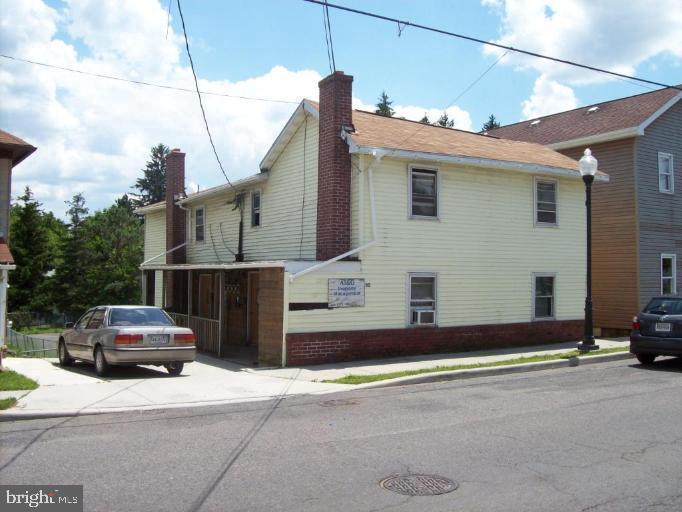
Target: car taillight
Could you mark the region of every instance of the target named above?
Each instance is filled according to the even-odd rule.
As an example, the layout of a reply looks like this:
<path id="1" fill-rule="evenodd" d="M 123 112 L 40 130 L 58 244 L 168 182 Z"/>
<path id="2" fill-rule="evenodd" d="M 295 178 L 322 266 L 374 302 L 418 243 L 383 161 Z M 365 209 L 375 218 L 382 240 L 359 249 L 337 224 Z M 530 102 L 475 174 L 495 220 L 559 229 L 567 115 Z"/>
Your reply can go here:
<path id="1" fill-rule="evenodd" d="M 174 335 L 174 339 L 176 343 L 190 343 L 194 344 L 196 341 L 195 335 L 192 333 L 190 334 L 176 334 Z"/>
<path id="2" fill-rule="evenodd" d="M 632 325 L 632 329 L 636 331 L 638 331 L 641 329 L 641 325 L 639 320 L 637 316 L 634 316 L 633 318 Z"/>
<path id="3" fill-rule="evenodd" d="M 133 344 L 137 344 L 142 342 L 143 338 L 143 334 L 120 334 L 116 336 L 114 341 L 116 345 Z"/>

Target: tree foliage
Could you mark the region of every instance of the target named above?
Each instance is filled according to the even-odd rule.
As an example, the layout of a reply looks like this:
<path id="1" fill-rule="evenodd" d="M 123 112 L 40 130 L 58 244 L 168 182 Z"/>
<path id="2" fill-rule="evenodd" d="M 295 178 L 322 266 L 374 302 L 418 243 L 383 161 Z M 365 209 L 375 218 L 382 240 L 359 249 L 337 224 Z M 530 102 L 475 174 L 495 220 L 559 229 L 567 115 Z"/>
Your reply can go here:
<path id="1" fill-rule="evenodd" d="M 138 178 L 134 186 L 139 192 L 134 194 L 135 198 L 132 202 L 135 207 L 141 207 L 165 200 L 166 164 L 166 157 L 170 151 L 168 147 L 161 143 L 151 148 L 150 159 L 146 164 L 146 168 L 142 169 L 143 177 Z"/>
<path id="2" fill-rule="evenodd" d="M 500 124 L 495 117 L 494 114 L 491 114 L 488 119 L 483 125 L 482 127 L 482 131 L 489 131 L 500 127 Z"/>
<path id="3" fill-rule="evenodd" d="M 395 111 L 391 106 L 393 101 L 389 100 L 389 96 L 387 95 L 386 91 L 382 91 L 377 104 L 375 105 L 376 107 L 375 113 L 388 117 L 393 117 Z"/>
<path id="4" fill-rule="evenodd" d="M 421 118 L 419 122 L 425 124 L 431 124 L 431 123 L 426 113 L 425 113 L 423 117 Z"/>
<path id="5" fill-rule="evenodd" d="M 447 113 L 447 112 L 444 111 L 442 115 L 439 118 L 436 123 L 437 125 L 449 128 L 453 128 L 454 126 L 454 119 L 450 119 Z"/>

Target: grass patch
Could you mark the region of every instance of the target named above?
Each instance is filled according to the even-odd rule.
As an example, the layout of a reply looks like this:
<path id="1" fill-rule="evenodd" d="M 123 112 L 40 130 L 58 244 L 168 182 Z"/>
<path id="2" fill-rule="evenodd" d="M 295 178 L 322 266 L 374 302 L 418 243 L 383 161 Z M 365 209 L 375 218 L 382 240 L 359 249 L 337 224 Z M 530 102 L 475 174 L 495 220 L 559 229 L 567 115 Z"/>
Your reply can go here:
<path id="1" fill-rule="evenodd" d="M 4 410 L 8 409 L 16 404 L 17 400 L 17 399 L 13 397 L 9 397 L 11 398 L 0 399 L 0 410 Z"/>
<path id="2" fill-rule="evenodd" d="M 58 327 L 25 327 L 18 330 L 18 332 L 26 335 L 49 334 L 56 334 L 60 333 L 65 329 Z"/>
<path id="3" fill-rule="evenodd" d="M 337 379 L 322 381 L 326 383 L 345 384 L 360 384 L 423 374 L 449 371 L 496 367 L 548 361 L 565 359 L 569 359 L 575 357 L 584 357 L 621 352 L 625 352 L 629 350 L 629 346 L 625 347 L 617 347 L 609 348 L 583 354 L 576 350 L 555 354 L 538 355 L 526 357 L 520 357 L 506 360 L 483 363 L 463 364 L 401 371 L 371 375 L 348 375 Z"/>
<path id="4" fill-rule="evenodd" d="M 32 390 L 38 388 L 39 386 L 37 382 L 18 373 L 11 370 L 2 370 L 0 373 L 0 391 L 27 390 Z"/>

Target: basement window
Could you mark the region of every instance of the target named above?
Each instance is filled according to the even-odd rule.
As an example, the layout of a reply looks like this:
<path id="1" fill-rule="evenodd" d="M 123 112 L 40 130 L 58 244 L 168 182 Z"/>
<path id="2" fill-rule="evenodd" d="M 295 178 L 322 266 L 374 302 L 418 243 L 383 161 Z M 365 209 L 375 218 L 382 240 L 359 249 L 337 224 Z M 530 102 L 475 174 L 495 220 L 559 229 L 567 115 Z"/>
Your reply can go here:
<path id="1" fill-rule="evenodd" d="M 555 274 L 533 274 L 533 298 L 534 302 L 533 311 L 533 320 L 552 319 L 555 317 Z"/>
<path id="2" fill-rule="evenodd" d="M 411 168 L 409 175 L 409 197 L 410 217 L 415 218 L 438 218 L 438 172 L 434 169 Z"/>
<path id="3" fill-rule="evenodd" d="M 557 226 L 557 182 L 552 180 L 541 180 L 535 179 L 534 206 L 534 223 L 538 226 Z"/>
<path id="4" fill-rule="evenodd" d="M 195 238 L 195 242 L 203 242 L 205 239 L 205 207 L 199 207 L 194 210 Z"/>
<path id="5" fill-rule="evenodd" d="M 661 254 L 661 293 L 664 295 L 676 295 L 676 254 Z"/>
<path id="6" fill-rule="evenodd" d="M 436 274 L 430 273 L 409 273 L 408 278 L 409 316 L 409 326 L 431 325 L 435 325 L 436 321 Z"/>
<path id="7" fill-rule="evenodd" d="M 674 192 L 673 159 L 673 155 L 668 153 L 662 153 L 658 152 L 658 159 L 659 185 L 659 191 L 663 193 L 668 193 L 672 194 Z"/>
<path id="8" fill-rule="evenodd" d="M 257 227 L 261 225 L 261 191 L 254 191 L 251 195 L 251 227 Z"/>

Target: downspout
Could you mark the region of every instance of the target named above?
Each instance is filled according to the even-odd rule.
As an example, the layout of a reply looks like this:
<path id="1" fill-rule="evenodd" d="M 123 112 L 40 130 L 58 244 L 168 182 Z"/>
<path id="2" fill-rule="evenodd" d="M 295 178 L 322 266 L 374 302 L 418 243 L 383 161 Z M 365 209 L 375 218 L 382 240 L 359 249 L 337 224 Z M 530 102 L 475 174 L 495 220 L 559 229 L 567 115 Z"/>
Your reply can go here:
<path id="1" fill-rule="evenodd" d="M 362 244 L 358 247 L 323 262 L 319 263 L 290 276 L 288 281 L 292 282 L 296 279 L 302 276 L 319 270 L 335 262 L 365 250 L 371 247 L 377 243 L 377 231 L 376 220 L 375 199 L 373 183 L 373 166 L 378 163 L 385 156 L 386 152 L 381 150 L 375 150 L 371 153 L 374 159 L 367 169 L 370 201 L 370 217 L 372 233 L 372 239 L 366 243 Z"/>

